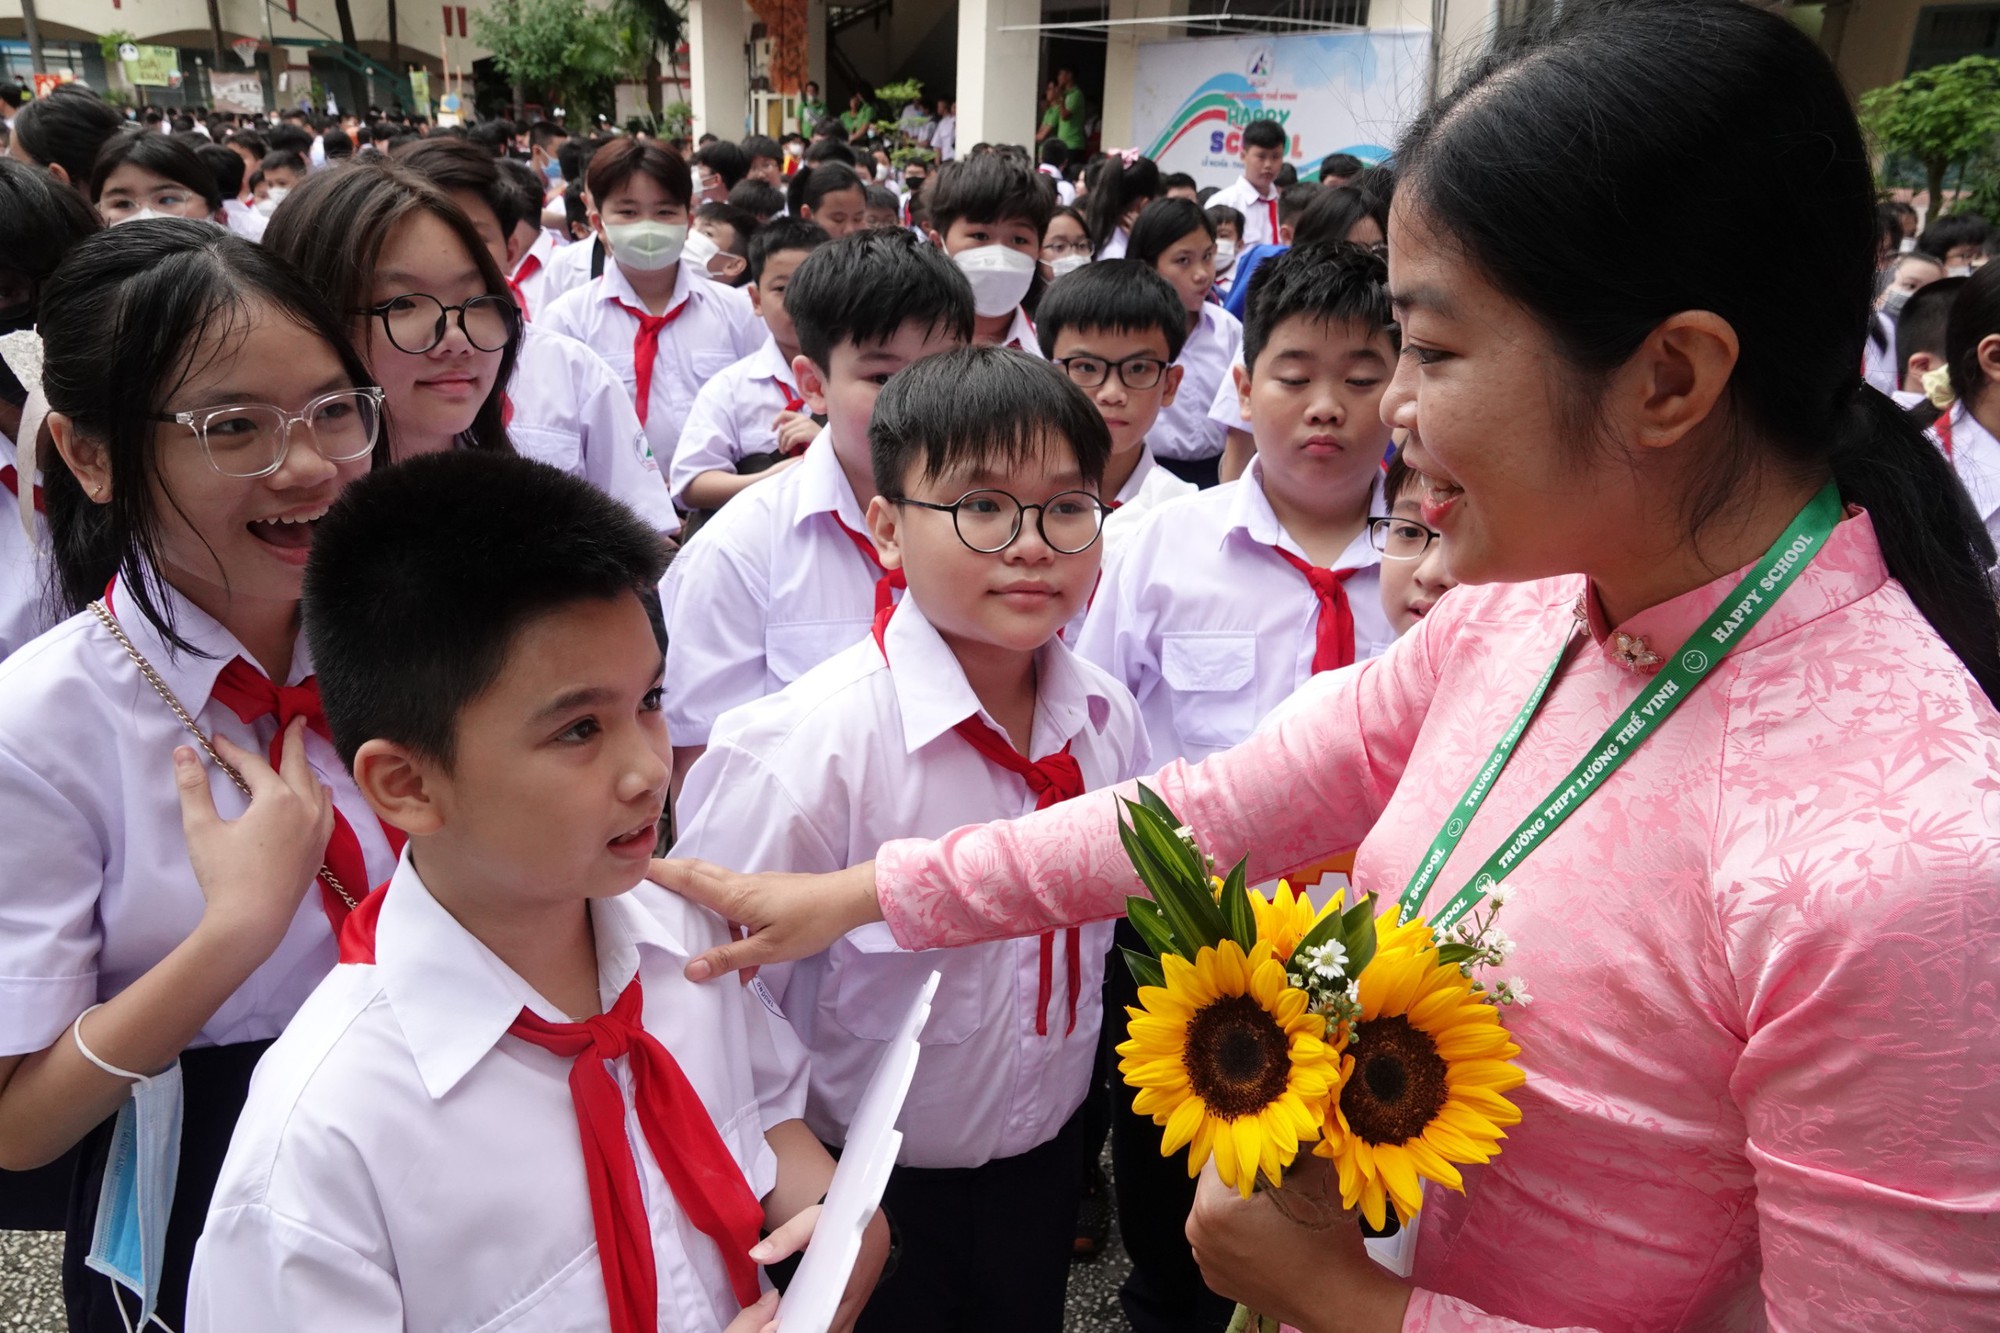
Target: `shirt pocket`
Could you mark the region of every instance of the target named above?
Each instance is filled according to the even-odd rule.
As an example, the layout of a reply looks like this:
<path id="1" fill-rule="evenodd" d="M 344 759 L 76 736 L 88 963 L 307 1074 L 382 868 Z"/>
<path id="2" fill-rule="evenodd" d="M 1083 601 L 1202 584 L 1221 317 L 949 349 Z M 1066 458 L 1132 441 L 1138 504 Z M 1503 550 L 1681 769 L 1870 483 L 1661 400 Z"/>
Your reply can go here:
<path id="1" fill-rule="evenodd" d="M 775 623 L 767 626 L 765 640 L 767 671 L 779 681 L 787 684 L 844 649 L 860 641 L 870 630 L 866 619 Z"/>
<path id="2" fill-rule="evenodd" d="M 596 1247 L 591 1244 L 540 1287 L 503 1312 L 472 1327 L 472 1333 L 602 1333 L 609 1320 L 608 1302 Z"/>
<path id="3" fill-rule="evenodd" d="M 992 948 L 979 947 L 911 952 L 897 947 L 886 923 L 876 923 L 850 933 L 828 950 L 828 970 L 820 1002 L 838 1027 L 865 1040 L 885 1041 L 895 1037 L 918 991 L 932 970 L 942 973 L 920 1041 L 924 1045 L 956 1045 L 977 1033 L 985 1017 L 986 969 L 992 965 Z"/>
<path id="4" fill-rule="evenodd" d="M 523 456 L 549 465 L 575 476 L 583 475 L 582 439 L 578 433 L 554 427 L 538 425 L 521 425 L 517 423 L 509 426 L 508 435 L 517 452 Z"/>
<path id="5" fill-rule="evenodd" d="M 1256 664 L 1256 636 L 1246 632 L 1184 632 L 1163 634 L 1161 646 L 1161 677 L 1169 690 L 1175 727 L 1181 738 L 1188 743 L 1215 746 L 1231 746 L 1249 734 L 1257 721 L 1255 692 L 1252 688 Z"/>

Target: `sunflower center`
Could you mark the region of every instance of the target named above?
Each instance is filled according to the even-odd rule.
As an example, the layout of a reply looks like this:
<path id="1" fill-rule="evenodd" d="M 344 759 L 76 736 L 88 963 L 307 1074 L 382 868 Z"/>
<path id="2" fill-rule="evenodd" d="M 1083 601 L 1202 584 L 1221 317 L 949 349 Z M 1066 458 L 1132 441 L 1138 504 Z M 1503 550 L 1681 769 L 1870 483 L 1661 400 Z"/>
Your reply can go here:
<path id="1" fill-rule="evenodd" d="M 1342 1091 L 1340 1105 L 1353 1132 L 1370 1144 L 1400 1144 L 1421 1134 L 1448 1102 L 1447 1067 L 1431 1036 L 1399 1015 L 1358 1022 L 1349 1050 L 1355 1061 L 1355 1070 Z"/>
<path id="2" fill-rule="evenodd" d="M 1289 1044 L 1285 1033 L 1273 1017 L 1249 995 L 1225 996 L 1204 1006 L 1189 1019 L 1184 1054 L 1191 1088 L 1214 1116 L 1230 1120 L 1258 1113 L 1284 1093 L 1289 1083 Z"/>

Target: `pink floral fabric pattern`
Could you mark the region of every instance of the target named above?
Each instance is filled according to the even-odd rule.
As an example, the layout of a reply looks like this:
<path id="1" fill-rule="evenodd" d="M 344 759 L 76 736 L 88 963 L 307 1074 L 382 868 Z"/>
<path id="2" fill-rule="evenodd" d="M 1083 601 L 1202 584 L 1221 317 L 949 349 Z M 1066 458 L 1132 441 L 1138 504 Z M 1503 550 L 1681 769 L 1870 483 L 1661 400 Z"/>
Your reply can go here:
<path id="1" fill-rule="evenodd" d="M 1428 1192 L 1406 1329 L 1436 1332 L 1517 1328 L 1871 1330 L 1990 1328 L 2000 1316 L 2000 717 L 1885 569 L 1869 518 L 1851 511 L 1809 570 L 1670 721 L 1515 872 L 1503 922 L 1534 1003 L 1508 1013 L 1529 1079 L 1516 1097 L 1525 1115 L 1494 1164 L 1467 1170 L 1467 1193 Z M 1733 588 L 1741 570 L 1614 626 L 1575 623 L 1582 578 L 1455 590 L 1403 641 L 1315 709 L 1200 765 L 1168 767 L 1156 786 L 1225 863 L 1247 851 L 1253 879 L 1283 874 L 1359 842 L 1355 882 L 1391 900 L 1566 634 L 1586 633 L 1431 896 L 1439 907 L 1636 697 L 1644 681 L 1604 653 L 1614 628 L 1670 653 Z M 1027 818 L 884 847 L 877 865 L 884 910 L 899 941 L 912 948 L 957 944 L 1118 914 L 1136 884 L 1116 840 L 1109 792 Z"/>

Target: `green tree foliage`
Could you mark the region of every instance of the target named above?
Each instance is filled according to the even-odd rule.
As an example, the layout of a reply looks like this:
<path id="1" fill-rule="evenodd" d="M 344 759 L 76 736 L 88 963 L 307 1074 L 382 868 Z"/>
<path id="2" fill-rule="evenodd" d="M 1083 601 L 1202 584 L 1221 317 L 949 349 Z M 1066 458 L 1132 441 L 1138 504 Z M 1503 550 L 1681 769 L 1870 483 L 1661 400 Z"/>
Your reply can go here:
<path id="1" fill-rule="evenodd" d="M 632 46 L 626 25 L 618 15 L 582 0 L 498 0 L 472 17 L 478 41 L 492 51 L 496 68 L 522 86 L 546 91 L 556 103 L 588 115 L 612 112 L 617 81 L 631 73 Z"/>
<path id="2" fill-rule="evenodd" d="M 1968 56 L 1954 63 L 1919 70 L 1898 83 L 1863 94 L 1859 101 L 1863 123 L 1880 149 L 1905 151 L 1924 167 L 1934 216 L 1941 212 L 1945 177 L 1954 164 L 1959 167 L 1989 151 L 2000 132 L 2000 61 L 1981 56 Z"/>

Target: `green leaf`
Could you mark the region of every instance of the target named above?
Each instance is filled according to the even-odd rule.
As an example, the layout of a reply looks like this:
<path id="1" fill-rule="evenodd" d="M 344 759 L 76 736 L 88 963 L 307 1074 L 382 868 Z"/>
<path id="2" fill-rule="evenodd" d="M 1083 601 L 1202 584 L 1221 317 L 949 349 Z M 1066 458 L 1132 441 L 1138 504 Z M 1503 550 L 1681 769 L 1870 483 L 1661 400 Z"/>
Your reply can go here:
<path id="1" fill-rule="evenodd" d="M 1457 942 L 1442 944 L 1438 950 L 1439 963 L 1448 965 L 1463 963 L 1477 956 L 1478 951 L 1470 945 Z"/>
<path id="2" fill-rule="evenodd" d="M 1254 944 L 1257 936 L 1256 920 L 1249 901 L 1245 881 L 1246 857 L 1231 869 L 1222 890 L 1220 906 L 1229 934 L 1247 954 Z"/>
<path id="3" fill-rule="evenodd" d="M 1295 947 L 1293 956 L 1296 957 L 1308 950 L 1337 939 L 1346 948 L 1348 941 L 1343 929 L 1343 915 L 1336 912 L 1328 914 L 1317 921 Z M 1353 952 L 1350 947 L 1349 952 L 1351 958 Z M 1350 967 L 1349 976 L 1354 975 Z"/>
<path id="4" fill-rule="evenodd" d="M 1127 899 L 1127 915 L 1134 928 L 1156 956 L 1172 953 L 1186 957 L 1189 953 L 1181 947 L 1174 937 L 1172 929 L 1158 904 L 1153 900 L 1134 896 Z"/>
<path id="5" fill-rule="evenodd" d="M 1120 947 L 1127 966 L 1135 980 L 1141 986 L 1165 987 L 1163 968 L 1157 959 L 1146 954 Z"/>
<path id="6" fill-rule="evenodd" d="M 1143 884 L 1147 887 L 1172 937 L 1172 951 L 1191 959 L 1203 944 L 1213 944 L 1221 935 L 1205 936 L 1199 924 L 1199 915 L 1189 910 L 1189 897 L 1183 877 L 1173 868 L 1161 864 L 1152 849 L 1134 832 L 1121 825 L 1121 837 Z"/>
<path id="7" fill-rule="evenodd" d="M 1173 824 L 1171 813 L 1163 814 L 1143 805 L 1129 805 L 1135 831 L 1155 852 L 1164 863 L 1179 866 L 1190 882 L 1199 883 L 1210 894 L 1208 868 L 1202 856 L 1177 831 L 1180 826 Z"/>
<path id="8" fill-rule="evenodd" d="M 1348 975 L 1356 979 L 1375 957 L 1377 942 L 1374 920 L 1376 899 L 1373 893 L 1365 896 L 1342 916 L 1343 941 L 1349 957 Z"/>

